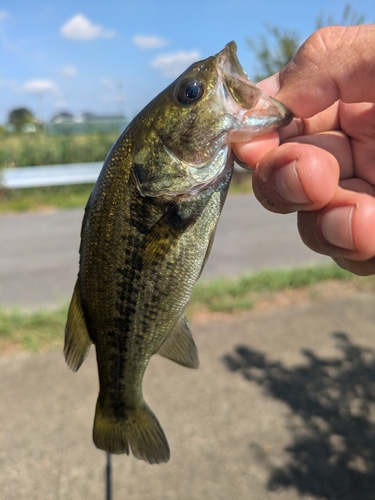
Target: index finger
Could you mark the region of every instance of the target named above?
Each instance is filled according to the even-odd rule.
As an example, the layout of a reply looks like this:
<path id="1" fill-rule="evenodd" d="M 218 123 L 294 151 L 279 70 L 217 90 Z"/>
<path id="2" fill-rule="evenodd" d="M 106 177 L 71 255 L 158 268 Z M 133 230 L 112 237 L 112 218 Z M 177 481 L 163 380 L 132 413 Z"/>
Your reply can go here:
<path id="1" fill-rule="evenodd" d="M 281 142 L 296 137 L 307 135 L 313 135 L 315 134 L 329 131 L 340 130 L 339 109 L 339 102 L 337 101 L 327 109 L 309 118 L 295 118 L 290 124 L 283 128 L 279 129 L 279 135 Z"/>

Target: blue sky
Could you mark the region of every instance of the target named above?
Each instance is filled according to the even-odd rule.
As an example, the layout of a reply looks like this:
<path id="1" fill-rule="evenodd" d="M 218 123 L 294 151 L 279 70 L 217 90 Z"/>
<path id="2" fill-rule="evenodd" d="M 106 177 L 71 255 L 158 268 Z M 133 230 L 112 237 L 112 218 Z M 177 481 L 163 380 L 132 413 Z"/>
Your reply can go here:
<path id="1" fill-rule="evenodd" d="M 6 122 L 9 111 L 18 107 L 29 107 L 38 118 L 49 120 L 56 112 L 67 111 L 77 114 L 87 111 L 103 115 L 122 112 L 131 118 L 152 98 L 165 87 L 192 62 L 216 53 L 231 39 L 237 42 L 239 59 L 250 77 L 257 70 L 256 61 L 246 42 L 249 37 L 255 40 L 265 32 L 264 24 L 298 31 L 302 42 L 314 29 L 316 17 L 322 12 L 333 15 L 340 19 L 345 2 L 325 0 L 304 1 L 300 0 L 270 0 L 266 2 L 246 0 L 107 0 L 63 0 L 3 0 L 0 4 L 0 123 Z M 375 6 L 373 0 L 356 0 L 355 11 L 366 15 L 366 22 L 375 20 Z"/>

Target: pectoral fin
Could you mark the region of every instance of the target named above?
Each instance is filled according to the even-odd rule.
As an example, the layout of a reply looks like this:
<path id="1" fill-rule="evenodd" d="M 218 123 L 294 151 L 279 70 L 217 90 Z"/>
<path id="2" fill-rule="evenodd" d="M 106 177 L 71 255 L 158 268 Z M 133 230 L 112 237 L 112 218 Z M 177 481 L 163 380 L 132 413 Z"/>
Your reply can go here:
<path id="1" fill-rule="evenodd" d="M 185 315 L 182 315 L 177 322 L 166 339 L 158 350 L 158 354 L 184 366 L 190 368 L 199 368 L 199 363 L 198 354 L 196 345 L 193 339 L 192 334 L 188 325 Z"/>
<path id="2" fill-rule="evenodd" d="M 69 309 L 66 327 L 65 330 L 65 338 L 64 353 L 66 361 L 69 366 L 73 371 L 77 371 L 87 356 L 92 342 L 87 329 L 81 304 L 79 284 L 77 280 Z"/>

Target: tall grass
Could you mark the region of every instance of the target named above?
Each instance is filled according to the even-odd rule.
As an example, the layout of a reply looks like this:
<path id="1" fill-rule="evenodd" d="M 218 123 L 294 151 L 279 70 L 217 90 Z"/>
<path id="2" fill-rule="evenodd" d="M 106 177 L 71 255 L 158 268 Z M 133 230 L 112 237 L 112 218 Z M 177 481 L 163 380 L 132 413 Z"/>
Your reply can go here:
<path id="1" fill-rule="evenodd" d="M 50 136 L 43 133 L 37 133 L 33 134 L 5 134 L 0 137 L 0 168 L 7 167 L 16 167 L 61 164 L 88 162 L 103 161 L 107 155 L 111 147 L 118 137 L 118 133 L 110 133 L 106 134 L 102 133 L 79 135 L 62 135 Z"/>

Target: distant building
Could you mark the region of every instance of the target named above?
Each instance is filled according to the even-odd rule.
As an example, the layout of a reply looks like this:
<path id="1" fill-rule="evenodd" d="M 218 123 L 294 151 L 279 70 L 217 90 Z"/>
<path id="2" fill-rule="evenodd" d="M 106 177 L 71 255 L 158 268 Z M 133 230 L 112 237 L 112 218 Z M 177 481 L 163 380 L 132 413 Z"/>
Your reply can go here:
<path id="1" fill-rule="evenodd" d="M 29 133 L 34 133 L 37 131 L 37 127 L 35 123 L 24 123 L 21 128 L 22 132 Z"/>
<path id="2" fill-rule="evenodd" d="M 73 115 L 70 113 L 66 112 L 62 112 L 56 115 L 51 119 L 51 123 L 53 124 L 68 123 L 74 123 L 75 120 Z"/>
<path id="3" fill-rule="evenodd" d="M 122 115 L 99 115 L 89 112 L 85 112 L 80 115 L 73 116 L 73 114 L 66 112 L 61 112 L 53 117 L 50 122 L 46 127 L 48 133 L 53 134 L 69 134 L 92 133 L 120 133 L 124 130 L 128 123 L 128 120 Z"/>
<path id="4" fill-rule="evenodd" d="M 123 120 L 125 119 L 124 115 L 96 115 L 92 113 L 88 112 L 85 112 L 80 115 L 80 119 L 83 121 L 89 122 L 98 121 L 114 121 Z"/>

